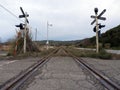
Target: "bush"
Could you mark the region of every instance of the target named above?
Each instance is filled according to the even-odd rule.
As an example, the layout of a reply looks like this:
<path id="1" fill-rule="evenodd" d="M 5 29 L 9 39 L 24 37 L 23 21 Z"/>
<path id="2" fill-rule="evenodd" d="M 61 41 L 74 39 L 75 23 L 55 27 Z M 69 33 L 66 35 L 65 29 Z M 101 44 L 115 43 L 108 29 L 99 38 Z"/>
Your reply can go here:
<path id="1" fill-rule="evenodd" d="M 104 59 L 111 59 L 112 55 L 109 53 L 108 53 L 103 49 L 99 52 L 99 56 L 98 54 L 99 58 Z"/>
<path id="2" fill-rule="evenodd" d="M 89 57 L 95 58 L 106 59 L 111 59 L 112 58 L 112 54 L 108 53 L 103 49 L 102 50 L 101 49 L 99 53 L 94 52 L 90 51 L 92 52 L 87 55 Z"/>
<path id="3" fill-rule="evenodd" d="M 107 43 L 103 46 L 108 49 L 111 47 L 111 44 L 109 43 Z"/>
<path id="4" fill-rule="evenodd" d="M 112 58 L 112 54 L 107 53 L 104 49 L 101 48 L 100 52 L 98 53 L 94 52 L 96 51 L 86 50 L 80 50 L 72 48 L 68 48 L 67 50 L 71 52 L 73 54 L 78 57 L 89 57 L 96 58 L 107 59 L 111 59 Z"/>

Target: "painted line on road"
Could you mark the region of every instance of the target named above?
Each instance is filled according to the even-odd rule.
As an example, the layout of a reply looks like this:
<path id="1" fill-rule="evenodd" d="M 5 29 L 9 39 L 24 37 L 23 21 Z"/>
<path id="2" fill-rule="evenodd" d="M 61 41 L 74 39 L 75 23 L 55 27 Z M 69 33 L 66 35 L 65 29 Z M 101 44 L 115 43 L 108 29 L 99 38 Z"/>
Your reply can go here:
<path id="1" fill-rule="evenodd" d="M 17 61 L 19 60 L 16 60 L 12 61 L 5 62 L 2 64 L 0 64 L 0 69 L 2 69 L 2 66 L 12 63 Z"/>

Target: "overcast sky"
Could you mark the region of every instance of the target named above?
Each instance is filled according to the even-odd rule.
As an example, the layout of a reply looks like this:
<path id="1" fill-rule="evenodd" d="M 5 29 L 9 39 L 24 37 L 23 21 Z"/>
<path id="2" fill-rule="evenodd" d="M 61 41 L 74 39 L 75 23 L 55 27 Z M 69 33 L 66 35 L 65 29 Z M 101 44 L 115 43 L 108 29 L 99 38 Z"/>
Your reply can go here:
<path id="1" fill-rule="evenodd" d="M 102 10 L 106 9 L 105 15 L 104 13 L 103 16 L 104 17 L 108 18 L 106 19 L 108 20 L 104 21 L 99 20 L 100 23 L 106 25 L 106 27 L 101 30 L 102 33 L 106 31 L 111 28 L 120 24 L 120 0 L 0 0 L 0 4 L 2 5 L 13 13 L 17 16 L 19 16 L 20 13 L 21 15 L 20 6 L 23 7 L 24 11 L 26 11 L 29 15 L 28 19 L 29 19 L 31 31 L 32 32 L 33 40 L 35 39 L 35 29 L 37 28 L 38 31 L 37 36 L 37 40 L 46 40 L 47 32 L 47 20 L 50 24 L 54 24 L 53 25 L 52 27 L 49 27 L 49 39 L 52 40 L 79 40 L 84 38 L 88 38 L 94 36 L 95 34 L 93 31 L 93 29 L 94 25 L 90 25 L 90 24 L 93 20 L 90 16 L 95 14 L 94 12 L 94 8 L 97 7 L 99 8 L 98 15 Z M 0 8 L 0 37 L 2 41 L 5 41 L 11 38 L 14 38 L 16 34 L 16 29 L 15 25 L 20 23 L 21 21 L 13 16 L 2 8 L 1 6 Z"/>

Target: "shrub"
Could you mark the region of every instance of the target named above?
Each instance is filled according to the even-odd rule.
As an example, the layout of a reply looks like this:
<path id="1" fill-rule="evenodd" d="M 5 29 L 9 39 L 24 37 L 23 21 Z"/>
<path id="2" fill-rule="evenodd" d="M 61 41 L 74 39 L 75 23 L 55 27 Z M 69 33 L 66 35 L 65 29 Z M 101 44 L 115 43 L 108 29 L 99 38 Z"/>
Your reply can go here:
<path id="1" fill-rule="evenodd" d="M 99 58 L 104 59 L 111 59 L 112 55 L 109 53 L 108 53 L 103 49 L 99 52 L 99 56 L 98 54 Z"/>
<path id="2" fill-rule="evenodd" d="M 107 53 L 104 49 L 101 48 L 100 52 L 98 53 L 94 52 L 96 51 L 86 50 L 80 50 L 72 48 L 68 48 L 68 52 L 69 51 L 76 56 L 81 57 L 89 57 L 96 58 L 107 59 L 111 59 L 112 58 L 112 54 Z"/>

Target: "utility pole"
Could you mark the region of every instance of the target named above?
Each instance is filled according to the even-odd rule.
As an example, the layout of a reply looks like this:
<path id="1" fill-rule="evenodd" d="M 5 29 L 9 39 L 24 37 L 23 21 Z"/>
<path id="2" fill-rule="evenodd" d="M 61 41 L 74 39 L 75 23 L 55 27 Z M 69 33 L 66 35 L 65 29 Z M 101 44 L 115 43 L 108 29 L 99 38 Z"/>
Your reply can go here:
<path id="1" fill-rule="evenodd" d="M 47 38 L 46 47 L 48 51 L 49 47 L 49 26 L 52 26 L 52 24 L 49 24 L 47 20 Z"/>
<path id="2" fill-rule="evenodd" d="M 46 46 L 48 51 L 49 46 L 49 42 L 48 35 L 48 26 L 49 24 L 47 20 L 47 39 Z"/>
<path id="3" fill-rule="evenodd" d="M 35 30 L 35 41 L 37 41 L 37 27 Z"/>
<path id="4" fill-rule="evenodd" d="M 95 23 L 96 21 L 96 27 L 95 25 L 96 31 L 96 52 L 99 53 L 99 39 L 98 35 L 99 27 L 101 27 L 98 23 L 98 19 L 102 20 L 106 20 L 106 18 L 105 17 L 101 17 L 106 11 L 106 9 L 104 9 L 98 16 L 98 8 L 94 8 L 95 16 L 91 15 L 93 16 L 90 17 L 95 19 L 91 22 L 91 25 Z"/>

